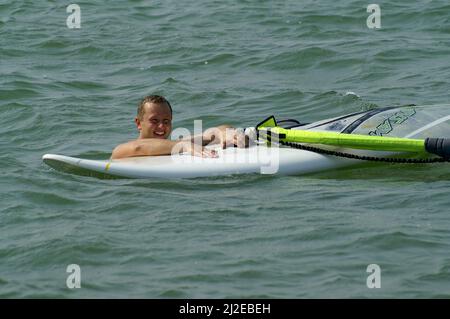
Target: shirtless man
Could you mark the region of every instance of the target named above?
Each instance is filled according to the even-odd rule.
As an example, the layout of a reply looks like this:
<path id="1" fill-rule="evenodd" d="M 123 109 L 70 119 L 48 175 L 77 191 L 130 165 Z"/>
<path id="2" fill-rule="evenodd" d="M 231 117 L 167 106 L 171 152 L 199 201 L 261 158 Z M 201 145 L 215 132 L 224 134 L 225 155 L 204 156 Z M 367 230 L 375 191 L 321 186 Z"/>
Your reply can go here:
<path id="1" fill-rule="evenodd" d="M 188 153 L 195 156 L 206 157 L 218 157 L 217 152 L 203 147 L 209 144 L 220 143 L 223 149 L 230 146 L 244 147 L 248 147 L 248 140 L 243 133 L 239 132 L 229 125 L 223 125 L 206 130 L 201 137 L 195 137 L 174 141 L 168 139 L 172 129 L 172 108 L 170 104 L 164 97 L 156 95 L 152 95 L 146 97 L 140 102 L 135 120 L 136 125 L 139 131 L 139 137 L 135 140 L 119 145 L 113 150 L 111 158 L 115 159 L 138 156 L 147 156 L 170 155 L 175 146 L 178 153 Z"/>

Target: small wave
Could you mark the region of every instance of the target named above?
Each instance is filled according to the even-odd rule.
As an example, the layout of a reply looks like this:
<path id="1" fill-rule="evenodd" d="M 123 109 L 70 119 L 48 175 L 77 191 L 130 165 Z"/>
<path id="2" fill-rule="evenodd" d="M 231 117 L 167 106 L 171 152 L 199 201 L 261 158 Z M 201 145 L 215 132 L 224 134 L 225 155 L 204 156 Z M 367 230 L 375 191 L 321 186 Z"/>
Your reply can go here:
<path id="1" fill-rule="evenodd" d="M 70 45 L 71 44 L 67 41 L 65 41 L 57 39 L 53 39 L 41 42 L 36 46 L 42 49 L 64 49 L 69 47 Z"/>
<path id="2" fill-rule="evenodd" d="M 0 89 L 0 95 L 3 101 L 4 100 L 12 100 L 16 101 L 21 99 L 38 97 L 41 93 L 36 90 L 30 89 L 16 88 L 18 89 Z"/>
<path id="3" fill-rule="evenodd" d="M 40 192 L 34 191 L 24 191 L 22 194 L 24 198 L 32 202 L 37 204 L 54 205 L 74 205 L 77 203 L 76 201 L 64 196 L 59 195 L 54 193 L 48 193 L 41 191 Z"/>
<path id="4" fill-rule="evenodd" d="M 299 50 L 295 52 L 285 52 L 268 57 L 265 60 L 265 64 L 269 65 L 271 68 L 275 68 L 278 70 L 290 70 L 293 68 L 311 68 L 320 63 L 322 59 L 329 59 L 336 56 L 338 52 L 331 50 L 318 47 L 308 48 Z"/>
<path id="5" fill-rule="evenodd" d="M 413 247 L 418 248 L 424 248 L 428 249 L 438 247 L 444 245 L 441 243 L 422 239 L 417 236 L 413 236 L 400 231 L 390 232 L 392 233 L 374 235 L 366 238 L 356 240 L 353 244 L 355 247 L 363 245 L 366 246 L 374 246 L 382 250 L 389 250 L 391 251 L 397 249 L 409 248 Z"/>
<path id="6" fill-rule="evenodd" d="M 82 90 L 83 92 L 87 90 L 103 90 L 108 88 L 108 86 L 107 85 L 100 82 L 84 81 L 80 81 L 74 80 L 76 81 L 60 81 L 55 83 L 55 85 L 58 85 L 62 87 L 71 89 Z"/>
<path id="7" fill-rule="evenodd" d="M 358 98 L 361 97 L 359 95 L 354 92 L 350 91 L 347 92 L 343 95 L 347 96 L 351 95 L 349 96 L 354 96 Z"/>

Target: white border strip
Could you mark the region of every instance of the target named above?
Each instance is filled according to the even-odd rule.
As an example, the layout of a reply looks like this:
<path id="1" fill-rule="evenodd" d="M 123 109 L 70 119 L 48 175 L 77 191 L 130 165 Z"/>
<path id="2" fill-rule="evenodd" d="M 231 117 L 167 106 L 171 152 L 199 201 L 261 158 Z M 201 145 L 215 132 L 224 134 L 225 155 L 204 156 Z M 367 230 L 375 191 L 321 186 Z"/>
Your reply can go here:
<path id="1" fill-rule="evenodd" d="M 439 124 L 447 121 L 450 120 L 450 115 L 445 117 L 430 123 L 427 125 L 405 136 L 405 138 L 409 138 L 414 136 L 426 130 Z"/>

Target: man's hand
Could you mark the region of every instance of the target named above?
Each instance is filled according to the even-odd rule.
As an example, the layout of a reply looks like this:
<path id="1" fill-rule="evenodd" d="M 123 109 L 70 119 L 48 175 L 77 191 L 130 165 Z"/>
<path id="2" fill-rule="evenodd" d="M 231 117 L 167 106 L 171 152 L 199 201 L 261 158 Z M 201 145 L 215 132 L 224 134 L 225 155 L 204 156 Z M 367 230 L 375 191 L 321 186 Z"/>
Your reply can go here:
<path id="1" fill-rule="evenodd" d="M 241 129 L 231 128 L 227 128 L 223 130 L 221 130 L 220 139 L 220 143 L 223 149 L 227 148 L 228 147 L 232 147 L 245 148 L 249 146 L 249 137 L 245 135 L 244 131 Z"/>
<path id="2" fill-rule="evenodd" d="M 193 156 L 203 157 L 208 158 L 217 158 L 218 156 L 217 152 L 214 150 L 208 149 L 198 144 L 195 144 L 189 141 L 183 141 L 182 144 L 182 152 L 184 152 L 188 153 Z"/>
<path id="3" fill-rule="evenodd" d="M 200 145 L 219 144 L 224 149 L 228 147 L 237 147 L 242 148 L 249 147 L 250 142 L 249 137 L 245 134 L 243 129 L 236 129 L 229 125 L 221 125 L 221 126 L 209 128 L 201 135 L 194 136 L 190 136 L 181 141 L 193 143 Z"/>

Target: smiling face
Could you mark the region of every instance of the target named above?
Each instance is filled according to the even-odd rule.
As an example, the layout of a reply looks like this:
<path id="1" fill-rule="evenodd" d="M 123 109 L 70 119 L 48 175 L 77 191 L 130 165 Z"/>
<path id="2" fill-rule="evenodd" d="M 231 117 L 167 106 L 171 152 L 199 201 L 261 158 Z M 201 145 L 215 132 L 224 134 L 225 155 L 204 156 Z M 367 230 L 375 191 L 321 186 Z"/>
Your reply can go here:
<path id="1" fill-rule="evenodd" d="M 169 107 L 166 103 L 158 103 L 148 102 L 144 104 L 145 113 L 140 117 L 136 117 L 135 120 L 137 127 L 140 132 L 139 138 L 152 138 L 167 139 L 170 135 L 172 128 L 172 116 L 171 111 Z"/>

